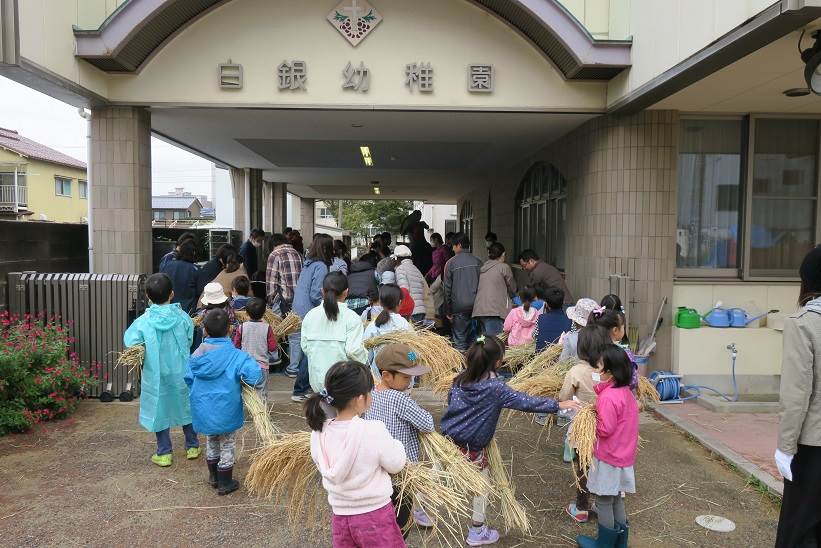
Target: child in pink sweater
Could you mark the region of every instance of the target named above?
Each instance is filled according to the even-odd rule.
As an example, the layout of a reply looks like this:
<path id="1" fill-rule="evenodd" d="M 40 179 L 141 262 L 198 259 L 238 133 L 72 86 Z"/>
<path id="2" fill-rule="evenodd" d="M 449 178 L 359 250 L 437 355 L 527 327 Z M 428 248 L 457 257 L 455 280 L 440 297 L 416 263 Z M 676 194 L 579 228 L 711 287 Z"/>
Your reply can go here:
<path id="1" fill-rule="evenodd" d="M 402 471 L 406 462 L 406 452 L 401 442 L 393 439 L 382 421 L 360 419 L 370 406 L 374 380 L 367 366 L 353 360 L 335 363 L 327 372 L 323 389 L 308 400 L 305 407 L 306 418 L 311 430 L 311 455 L 320 472 L 332 511 L 332 544 L 334 548 L 373 547 L 398 548 L 406 546 L 397 523 L 391 497 L 393 489 L 390 475 Z M 324 407 L 336 410 L 336 418 L 328 419 Z"/>
<path id="2" fill-rule="evenodd" d="M 530 304 L 536 299 L 536 294 L 534 288 L 530 286 L 525 286 L 519 290 L 518 295 L 522 303 L 522 305 L 510 311 L 505 320 L 503 329 L 505 333 L 509 333 L 508 340 L 508 346 L 518 346 L 533 342 L 534 338 L 533 333 L 541 310 L 535 308 Z"/>
<path id="3" fill-rule="evenodd" d="M 629 527 L 621 493 L 635 493 L 634 461 L 637 453 L 639 420 L 637 402 L 630 389 L 633 367 L 626 353 L 619 346 L 607 345 L 602 349 L 600 358 L 602 383 L 595 385 L 597 422 L 593 461 L 588 472 L 587 488 L 589 492 L 597 495 L 598 517 L 598 539 L 585 536 L 576 537 L 580 548 L 589 548 L 605 546 L 627 546 Z"/>

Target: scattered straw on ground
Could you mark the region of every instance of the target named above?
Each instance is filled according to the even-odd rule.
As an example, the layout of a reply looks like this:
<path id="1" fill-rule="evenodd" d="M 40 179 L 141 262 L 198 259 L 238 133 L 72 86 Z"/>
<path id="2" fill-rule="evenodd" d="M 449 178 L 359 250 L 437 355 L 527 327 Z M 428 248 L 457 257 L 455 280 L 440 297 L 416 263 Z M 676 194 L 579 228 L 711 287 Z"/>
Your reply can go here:
<path id="1" fill-rule="evenodd" d="M 586 477 L 592 464 L 593 456 L 593 450 L 596 440 L 596 430 L 597 416 L 594 404 L 588 404 L 581 409 L 572 420 L 568 436 L 568 440 L 571 446 L 575 447 L 579 455 L 579 461 L 580 477 L 574 474 L 577 487 L 581 477 Z"/>
<path id="2" fill-rule="evenodd" d="M 493 488 L 493 496 L 498 498 L 501 506 L 500 511 L 503 522 L 508 530 L 517 529 L 526 534 L 530 533 L 530 524 L 526 509 L 515 497 L 515 491 L 509 471 L 503 461 L 498 445 L 494 438 L 486 449 L 490 478 Z"/>
<path id="3" fill-rule="evenodd" d="M 141 344 L 137 344 L 126 348 L 118 355 L 117 366 L 126 368 L 129 374 L 134 371 L 137 379 L 141 378 L 141 373 L 145 355 L 145 345 Z"/>

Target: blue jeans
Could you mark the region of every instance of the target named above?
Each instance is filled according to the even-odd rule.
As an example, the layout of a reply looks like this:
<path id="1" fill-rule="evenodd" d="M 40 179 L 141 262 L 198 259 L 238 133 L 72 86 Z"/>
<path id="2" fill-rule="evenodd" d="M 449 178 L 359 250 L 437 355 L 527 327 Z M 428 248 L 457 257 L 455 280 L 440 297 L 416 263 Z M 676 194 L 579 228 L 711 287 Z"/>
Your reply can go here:
<path id="1" fill-rule="evenodd" d="M 310 390 L 308 363 L 307 357 L 302 350 L 301 345 L 301 333 L 298 332 L 289 336 L 289 340 L 291 364 L 289 365 L 289 369 L 297 374 L 292 394 L 296 396 L 306 395 Z"/>
<path id="2" fill-rule="evenodd" d="M 474 337 L 473 321 L 470 313 L 454 313 L 452 323 L 452 334 L 454 347 L 458 350 L 464 352 L 472 344 Z"/>
<path id="3" fill-rule="evenodd" d="M 170 429 L 166 429 L 156 433 L 157 445 L 157 455 L 172 454 L 172 445 L 170 433 Z M 199 447 L 199 442 L 197 434 L 192 425 L 193 424 L 183 425 L 182 427 L 185 437 L 185 445 L 187 449 Z"/>
<path id="4" fill-rule="evenodd" d="M 475 319 L 479 322 L 481 331 L 484 335 L 497 336 L 503 332 L 504 320 L 498 317 L 478 317 Z"/>

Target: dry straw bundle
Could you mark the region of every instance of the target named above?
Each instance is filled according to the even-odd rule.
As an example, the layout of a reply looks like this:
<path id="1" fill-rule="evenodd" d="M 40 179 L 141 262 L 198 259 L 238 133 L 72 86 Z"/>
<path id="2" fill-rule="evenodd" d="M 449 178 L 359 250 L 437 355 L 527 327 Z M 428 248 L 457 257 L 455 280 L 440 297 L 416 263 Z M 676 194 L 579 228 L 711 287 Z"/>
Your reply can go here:
<path id="1" fill-rule="evenodd" d="M 489 468 L 489 474 L 493 489 L 493 495 L 499 499 L 502 519 L 507 529 L 517 529 L 526 534 L 530 533 L 530 524 L 526 509 L 515 497 L 515 490 L 509 472 L 502 459 L 498 445 L 494 438 L 486 449 Z"/>
<path id="2" fill-rule="evenodd" d="M 192 322 L 195 328 L 196 327 L 201 327 L 201 325 L 204 319 L 204 315 L 203 315 L 198 314 L 193 317 L 192 318 Z"/>
<path id="3" fill-rule="evenodd" d="M 429 433 L 420 433 L 419 437 L 421 446 L 428 460 L 435 463 L 450 475 L 447 479 L 452 482 L 452 487 L 456 491 L 473 495 L 486 495 L 490 493 L 492 487 L 490 481 L 484 476 L 476 465 L 470 462 L 451 440 L 434 431 Z"/>
<path id="4" fill-rule="evenodd" d="M 319 473 L 310 455 L 310 432 L 293 432 L 279 435 L 252 456 L 249 470 L 245 480 L 245 485 L 251 495 L 273 499 L 276 504 L 287 504 L 289 525 L 295 530 L 303 531 L 312 527 L 325 527 L 330 521 L 329 508 L 326 501 L 326 493 L 322 487 Z"/>
<path id="5" fill-rule="evenodd" d="M 660 400 L 660 396 L 656 388 L 646 377 L 639 375 L 636 391 L 637 399 L 639 403 L 640 409 L 644 410 L 652 403 L 658 403 Z"/>
<path id="6" fill-rule="evenodd" d="M 276 327 L 272 326 L 275 335 L 278 339 L 282 339 L 294 333 L 298 332 L 301 328 L 301 318 L 292 312 L 289 312 L 281 321 L 277 323 Z"/>
<path id="7" fill-rule="evenodd" d="M 270 309 L 266 308 L 262 320 L 270 325 L 276 333 L 277 328 L 282 321 L 281 317 L 273 313 Z M 246 310 L 235 310 L 235 316 L 239 323 L 243 323 L 250 320 L 250 316 Z"/>
<path id="8" fill-rule="evenodd" d="M 252 420 L 254 427 L 260 445 L 267 445 L 275 440 L 281 432 L 270 419 L 267 406 L 255 389 L 245 383 L 242 387 L 242 400 Z"/>
<path id="9" fill-rule="evenodd" d="M 579 455 L 579 461 L 580 477 L 574 477 L 578 487 L 581 478 L 587 476 L 589 470 L 592 464 L 593 456 L 593 450 L 596 440 L 596 432 L 597 416 L 595 408 L 595 404 L 589 404 L 581 408 L 572 421 L 569 429 L 568 440 L 571 446 L 575 447 Z"/>
<path id="10" fill-rule="evenodd" d="M 516 390 L 527 393 L 528 395 L 540 397 L 546 397 L 557 399 L 567 373 L 573 365 L 571 361 L 564 361 L 566 362 L 555 363 L 545 367 L 540 371 L 532 375 L 516 379 L 515 377 L 510 381 L 509 385 Z"/>
<path id="11" fill-rule="evenodd" d="M 505 353 L 503 361 L 503 365 L 511 370 L 511 371 L 516 372 L 531 360 L 534 356 L 536 352 L 535 347 L 535 342 L 512 347 L 509 347 Z"/>
<path id="12" fill-rule="evenodd" d="M 534 355 L 528 360 L 522 364 L 510 382 L 514 384 L 520 383 L 529 378 L 538 374 L 544 370 L 556 364 L 562 352 L 562 345 L 558 344 L 554 344 L 549 346 L 542 351 Z"/>
<path id="13" fill-rule="evenodd" d="M 145 355 L 145 344 L 138 344 L 125 348 L 119 355 L 117 361 L 117 366 L 127 368 L 128 374 L 135 370 L 136 374 L 136 378 L 140 378 Z"/>
<path id="14" fill-rule="evenodd" d="M 434 385 L 443 378 L 452 378 L 456 372 L 462 369 L 464 365 L 464 357 L 451 345 L 449 340 L 429 330 L 396 331 L 377 336 L 364 341 L 365 348 L 370 349 L 387 344 L 396 343 L 407 344 L 417 355 L 419 362 L 431 368 L 428 380 Z"/>

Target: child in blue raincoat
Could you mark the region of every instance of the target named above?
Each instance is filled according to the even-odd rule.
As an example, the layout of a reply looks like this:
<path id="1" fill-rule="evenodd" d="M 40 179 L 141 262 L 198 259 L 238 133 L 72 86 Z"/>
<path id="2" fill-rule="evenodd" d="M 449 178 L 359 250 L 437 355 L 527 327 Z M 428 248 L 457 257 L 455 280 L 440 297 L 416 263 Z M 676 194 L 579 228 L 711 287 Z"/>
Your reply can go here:
<path id="1" fill-rule="evenodd" d="M 241 382 L 253 385 L 262 382 L 262 372 L 257 361 L 244 351 L 235 348 L 232 340 L 228 337 L 229 319 L 225 310 L 217 308 L 208 312 L 203 321 L 205 340 L 189 359 L 185 380 L 191 390 L 190 397 L 194 427 L 207 436 L 207 449 L 206 458 L 209 471 L 209 484 L 218 489 L 218 495 L 225 495 L 238 489 L 240 483 L 232 478 L 235 455 L 235 432 L 242 427 L 244 420 L 241 392 Z"/>
<path id="2" fill-rule="evenodd" d="M 123 338 L 125 346 L 145 344 L 145 355 L 141 377 L 141 389 L 139 423 L 147 430 L 156 434 L 157 450 L 150 460 L 163 468 L 172 465 L 172 448 L 170 428 L 174 426 L 183 426 L 188 459 L 196 459 L 200 456 L 199 440 L 193 427 L 187 387 L 184 380 L 185 369 L 193 336 L 193 322 L 177 303 L 171 304 L 173 293 L 171 280 L 166 274 L 158 273 L 150 276 L 146 282 L 146 295 L 152 303 L 144 314 L 137 318 L 126 331 Z"/>

